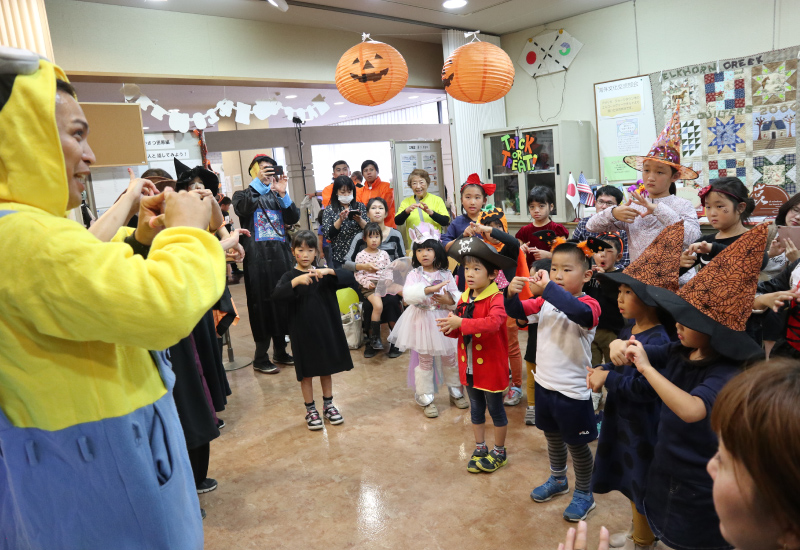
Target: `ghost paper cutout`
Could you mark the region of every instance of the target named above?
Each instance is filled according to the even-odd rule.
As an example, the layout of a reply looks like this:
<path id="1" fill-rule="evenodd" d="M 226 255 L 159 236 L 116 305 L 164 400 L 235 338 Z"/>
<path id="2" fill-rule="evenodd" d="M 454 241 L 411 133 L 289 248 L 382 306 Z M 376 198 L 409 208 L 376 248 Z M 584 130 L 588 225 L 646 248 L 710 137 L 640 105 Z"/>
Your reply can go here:
<path id="1" fill-rule="evenodd" d="M 190 127 L 190 119 L 189 115 L 176 110 L 176 111 L 169 113 L 169 120 L 168 122 L 171 130 L 178 132 L 185 133 L 189 131 Z"/>
<path id="2" fill-rule="evenodd" d="M 207 117 L 208 125 L 212 125 L 216 124 L 219 120 L 219 118 L 216 114 L 215 109 L 212 108 L 207 111 L 205 116 Z"/>
<path id="3" fill-rule="evenodd" d="M 235 119 L 237 123 L 248 125 L 250 124 L 251 109 L 251 105 L 241 102 L 237 102 L 236 109 L 237 113 Z"/>
<path id="4" fill-rule="evenodd" d="M 232 113 L 234 105 L 232 101 L 225 99 L 218 101 L 216 108 L 221 116 L 226 117 L 230 117 Z"/>
<path id="5" fill-rule="evenodd" d="M 169 114 L 167 110 L 158 105 L 153 104 L 153 108 L 150 114 L 156 119 L 161 121 L 165 115 Z M 188 114 L 187 117 L 188 119 Z"/>
<path id="6" fill-rule="evenodd" d="M 256 101 L 256 102 L 252 110 L 254 115 L 260 120 L 264 120 L 270 116 L 277 115 L 283 105 L 279 101 L 270 100 L 268 101 Z"/>
<path id="7" fill-rule="evenodd" d="M 199 112 L 197 112 L 192 115 L 192 121 L 195 126 L 198 130 L 204 130 L 207 126 L 207 122 L 204 115 Z"/>

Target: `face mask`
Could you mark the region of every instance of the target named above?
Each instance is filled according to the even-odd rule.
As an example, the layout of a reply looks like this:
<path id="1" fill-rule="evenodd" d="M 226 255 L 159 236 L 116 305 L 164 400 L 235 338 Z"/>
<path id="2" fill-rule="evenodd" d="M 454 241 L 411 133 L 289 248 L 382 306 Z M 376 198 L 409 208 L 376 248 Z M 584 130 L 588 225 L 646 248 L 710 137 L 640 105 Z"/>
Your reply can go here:
<path id="1" fill-rule="evenodd" d="M 340 195 L 339 194 L 338 199 L 341 204 L 346 205 L 350 203 L 353 199 L 353 194 L 348 194 L 350 195 Z"/>

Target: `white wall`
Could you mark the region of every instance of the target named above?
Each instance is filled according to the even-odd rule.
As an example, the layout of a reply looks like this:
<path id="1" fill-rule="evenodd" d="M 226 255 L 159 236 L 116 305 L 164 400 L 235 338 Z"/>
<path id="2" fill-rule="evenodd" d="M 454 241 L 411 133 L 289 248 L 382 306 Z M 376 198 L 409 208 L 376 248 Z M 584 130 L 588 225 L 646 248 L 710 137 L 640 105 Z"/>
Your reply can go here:
<path id="1" fill-rule="evenodd" d="M 500 37 L 501 45 L 515 63 L 527 39 L 547 29 L 563 28 L 585 44 L 566 73 L 562 72 L 533 79 L 517 64 L 515 84 L 505 99 L 508 126 L 540 124 L 549 117 L 548 123 L 560 120 L 588 120 L 595 124 L 593 84 L 697 63 L 758 53 L 773 49 L 773 3 L 764 0 L 636 0 L 636 19 L 638 30 L 639 67 L 637 67 L 637 44 L 634 20 L 634 3 L 629 2 Z M 778 0 L 775 50 L 800 44 L 800 3 L 796 0 Z M 560 108 L 565 75 L 566 81 L 563 109 L 556 115 Z M 537 85 L 541 106 L 537 104 Z"/>
<path id="2" fill-rule="evenodd" d="M 182 13 L 68 0 L 45 0 L 56 62 L 68 71 L 165 75 L 255 78 L 285 81 L 334 82 L 335 65 L 344 52 L 361 41 L 360 34 L 334 30 L 274 24 L 265 22 Z M 409 67 L 409 86 L 441 88 L 442 51 L 438 44 L 418 42 L 392 37 L 391 43 L 404 57 Z"/>

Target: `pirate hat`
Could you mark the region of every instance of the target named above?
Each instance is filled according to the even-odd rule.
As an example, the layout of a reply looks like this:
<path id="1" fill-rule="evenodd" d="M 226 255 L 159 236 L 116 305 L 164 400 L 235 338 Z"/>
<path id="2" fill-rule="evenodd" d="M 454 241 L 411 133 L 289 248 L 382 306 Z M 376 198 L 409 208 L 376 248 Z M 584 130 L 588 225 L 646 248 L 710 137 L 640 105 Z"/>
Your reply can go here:
<path id="1" fill-rule="evenodd" d="M 684 225 L 682 221 L 667 227 L 656 237 L 637 259 L 621 272 L 599 274 L 598 278 L 606 279 L 617 284 L 625 284 L 631 287 L 635 294 L 647 305 L 653 307 L 658 306 L 649 291 L 653 287 L 664 288 L 672 292 L 678 292 L 679 284 L 680 254 L 683 246 L 684 234 Z"/>
<path id="2" fill-rule="evenodd" d="M 728 358 L 745 361 L 764 356 L 760 346 L 745 333 L 746 322 L 751 312 L 767 239 L 768 225 L 762 223 L 744 234 L 719 254 L 676 294 L 662 288 L 651 288 L 650 292 L 657 303 L 671 314 L 682 325 L 710 336 L 710 344 L 715 351 Z"/>
<path id="3" fill-rule="evenodd" d="M 516 260 L 498 253 L 494 248 L 478 237 L 463 237 L 454 241 L 449 250 L 448 255 L 462 265 L 464 256 L 475 256 L 501 269 L 510 269 L 515 268 L 517 264 Z"/>
<path id="4" fill-rule="evenodd" d="M 173 159 L 177 176 L 176 181 L 179 188 L 175 190 L 187 190 L 190 182 L 196 177 L 200 178 L 205 188 L 210 191 L 216 196 L 219 189 L 219 179 L 215 173 L 201 166 L 190 168 L 181 162 L 176 158 Z"/>
<path id="5" fill-rule="evenodd" d="M 679 172 L 679 179 L 686 180 L 692 180 L 699 177 L 695 171 L 681 164 L 681 131 L 679 111 L 680 107 L 680 100 L 678 100 L 671 118 L 662 131 L 646 156 L 631 155 L 624 157 L 623 161 L 631 167 L 639 171 L 643 171 L 643 163 L 647 160 L 653 160 L 671 166 Z"/>

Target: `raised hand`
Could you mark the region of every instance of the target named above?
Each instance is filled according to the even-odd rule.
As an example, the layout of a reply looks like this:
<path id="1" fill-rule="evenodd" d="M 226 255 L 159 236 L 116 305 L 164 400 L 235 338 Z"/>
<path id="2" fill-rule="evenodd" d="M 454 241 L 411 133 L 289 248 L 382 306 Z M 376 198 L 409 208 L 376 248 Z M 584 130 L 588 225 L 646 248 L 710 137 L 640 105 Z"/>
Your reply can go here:
<path id="1" fill-rule="evenodd" d="M 447 335 L 451 333 L 452 331 L 460 328 L 462 323 L 462 319 L 450 312 L 448 316 L 444 318 L 437 319 L 436 322 L 438 326 L 440 331 Z"/>
<path id="2" fill-rule="evenodd" d="M 266 185 L 271 183 L 274 176 L 274 166 L 268 165 L 265 167 L 260 169 L 257 176 L 260 181 Z"/>
<path id="3" fill-rule="evenodd" d="M 640 215 L 639 211 L 631 207 L 632 200 L 631 197 L 622 205 L 612 208 L 612 217 L 625 223 L 633 223 Z"/>
<path id="4" fill-rule="evenodd" d="M 784 241 L 786 258 L 789 262 L 793 262 L 800 258 L 800 250 L 798 250 L 791 239 L 787 237 Z"/>
<path id="5" fill-rule="evenodd" d="M 280 178 L 273 183 L 272 188 L 281 198 L 286 194 L 286 192 L 288 185 L 288 178 L 286 174 L 283 174 Z"/>
<path id="6" fill-rule="evenodd" d="M 769 258 L 772 258 L 781 254 L 785 252 L 785 247 L 776 237 L 770 244 L 769 248 L 768 253 Z"/>
<path id="7" fill-rule="evenodd" d="M 587 524 L 583 521 L 579 521 L 577 529 L 571 527 L 567 533 L 566 538 L 564 543 L 559 543 L 558 550 L 588 550 L 587 545 Z M 609 550 L 609 540 L 610 536 L 608 531 L 605 527 L 601 527 L 597 550 Z"/>
<path id="8" fill-rule="evenodd" d="M 634 191 L 632 195 L 632 201 L 637 204 L 645 208 L 647 210 L 638 214 L 643 217 L 653 213 L 656 207 L 655 203 L 650 201 L 646 198 L 640 195 L 638 191 Z"/>
<path id="9" fill-rule="evenodd" d="M 507 292 L 509 297 L 513 296 L 517 294 L 521 293 L 525 286 L 530 282 L 530 278 L 526 277 L 514 277 L 507 287 Z"/>

